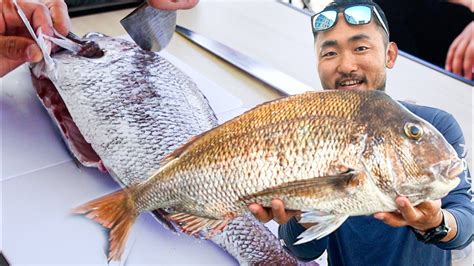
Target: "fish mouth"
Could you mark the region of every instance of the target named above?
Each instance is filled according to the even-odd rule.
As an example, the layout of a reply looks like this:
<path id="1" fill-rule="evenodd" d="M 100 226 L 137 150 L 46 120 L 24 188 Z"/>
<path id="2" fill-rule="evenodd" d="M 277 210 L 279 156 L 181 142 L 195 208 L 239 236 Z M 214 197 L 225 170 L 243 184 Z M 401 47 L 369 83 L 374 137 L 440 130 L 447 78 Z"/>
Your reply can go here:
<path id="1" fill-rule="evenodd" d="M 457 178 L 466 168 L 466 163 L 464 159 L 461 159 L 456 157 L 449 160 L 442 161 L 432 166 L 431 169 L 432 173 L 439 177 L 441 179 L 447 181 L 452 181 L 452 180 Z"/>
<path id="2" fill-rule="evenodd" d="M 461 173 L 465 171 L 466 167 L 466 163 L 465 159 L 461 159 L 457 158 L 451 163 L 446 171 L 446 177 L 449 179 L 454 179 L 460 175 Z"/>
<path id="3" fill-rule="evenodd" d="M 366 83 L 365 79 L 364 78 L 352 77 L 350 78 L 345 78 L 341 80 L 336 81 L 336 88 L 340 90 L 345 90 L 360 89 L 364 83 Z"/>
<path id="4" fill-rule="evenodd" d="M 403 195 L 409 197 L 410 201 L 418 203 L 429 199 L 432 200 L 443 198 L 453 189 L 458 186 L 461 181 L 461 179 L 457 177 L 466 169 L 466 165 L 464 159 L 460 159 L 454 156 L 454 158 L 442 161 L 431 166 L 429 170 L 424 174 L 425 179 L 429 179 L 428 183 L 425 183 L 420 189 L 420 184 L 415 185 L 411 184 L 402 184 L 401 189 L 396 193 L 399 195 Z M 405 194 L 400 194 L 399 192 L 403 192 Z"/>

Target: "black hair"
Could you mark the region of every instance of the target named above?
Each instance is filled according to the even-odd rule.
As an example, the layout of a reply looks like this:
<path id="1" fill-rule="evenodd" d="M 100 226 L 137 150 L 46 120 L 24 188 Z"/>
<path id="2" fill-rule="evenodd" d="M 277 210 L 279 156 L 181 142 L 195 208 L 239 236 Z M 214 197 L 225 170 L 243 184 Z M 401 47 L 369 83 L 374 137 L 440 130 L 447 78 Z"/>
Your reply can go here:
<path id="1" fill-rule="evenodd" d="M 332 10 L 336 8 L 352 5 L 362 4 L 374 6 L 377 10 L 382 20 L 386 27 L 387 31 L 389 31 L 389 28 L 387 19 L 384 12 L 383 11 L 380 6 L 371 0 L 334 0 L 334 1 L 330 3 L 325 7 L 323 11 L 330 9 L 332 9 Z M 386 32 L 378 18 L 373 18 L 378 27 L 379 31 L 381 31 L 383 38 L 383 39 L 385 46 L 387 46 L 389 42 L 389 32 Z M 317 31 L 314 36 L 315 41 L 317 36 Z"/>

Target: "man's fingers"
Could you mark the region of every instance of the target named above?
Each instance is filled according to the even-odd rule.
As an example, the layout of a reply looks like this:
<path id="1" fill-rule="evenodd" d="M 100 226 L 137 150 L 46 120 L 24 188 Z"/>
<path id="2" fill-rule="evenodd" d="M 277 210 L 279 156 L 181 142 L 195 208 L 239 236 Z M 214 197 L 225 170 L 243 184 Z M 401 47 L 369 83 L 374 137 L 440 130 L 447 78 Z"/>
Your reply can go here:
<path id="1" fill-rule="evenodd" d="M 22 62 L 17 60 L 13 60 L 6 58 L 2 58 L 4 57 L 0 56 L 0 78 L 4 77 L 4 76 L 24 63 L 25 62 Z"/>
<path id="2" fill-rule="evenodd" d="M 400 213 L 408 223 L 415 221 L 417 221 L 419 215 L 418 215 L 417 211 L 409 201 L 406 197 L 399 197 L 396 199 L 396 203 L 398 206 L 399 211 L 400 209 Z"/>
<path id="3" fill-rule="evenodd" d="M 0 36 L 0 56 L 9 59 L 13 60 L 17 60 L 21 62 L 37 62 L 42 59 L 42 55 L 41 51 L 34 41 L 30 39 L 24 37 L 6 36 Z"/>
<path id="4" fill-rule="evenodd" d="M 424 213 L 428 213 L 437 212 L 441 207 L 441 200 L 436 200 L 432 201 L 431 200 L 420 203 L 416 207 L 417 209 Z"/>
<path id="5" fill-rule="evenodd" d="M 469 44 L 467 40 L 462 40 L 456 48 L 454 52 L 452 66 L 452 72 L 458 75 L 462 75 L 463 67 L 464 56 L 468 45 Z"/>
<path id="6" fill-rule="evenodd" d="M 44 0 L 41 2 L 43 3 L 48 7 L 51 14 L 52 19 L 54 28 L 62 35 L 66 35 L 69 33 L 70 29 L 70 19 L 68 13 L 67 5 L 62 1 L 58 1 Z"/>
<path id="7" fill-rule="evenodd" d="M 413 227 L 420 229 L 418 230 L 423 230 L 435 227 L 439 225 L 442 221 L 441 200 L 435 200 L 433 201 L 428 201 L 418 204 L 416 208 L 419 214 L 419 219 L 416 221 L 411 221 L 410 225 Z"/>
<path id="8" fill-rule="evenodd" d="M 148 0 L 149 5 L 155 8 L 163 10 L 172 10 L 185 9 L 189 9 L 195 6 L 199 1 L 200 0 Z"/>
<path id="9" fill-rule="evenodd" d="M 473 76 L 472 75 L 474 68 L 474 41 L 471 40 L 467 48 L 466 53 L 464 59 L 463 66 L 464 78 L 466 78 L 468 80 L 472 80 Z"/>
<path id="10" fill-rule="evenodd" d="M 449 71 L 452 71 L 452 66 L 455 52 L 460 43 L 462 39 L 462 36 L 458 36 L 451 44 L 448 50 L 448 53 L 446 57 L 446 62 L 445 69 Z"/>
<path id="11" fill-rule="evenodd" d="M 400 227 L 408 225 L 404 218 L 401 214 L 393 212 L 391 213 L 384 212 L 382 213 L 378 213 L 374 214 L 374 218 L 381 220 L 386 224 L 395 227 Z"/>
<path id="12" fill-rule="evenodd" d="M 448 53 L 446 58 L 445 69 L 448 71 L 452 71 L 452 62 L 454 55 L 454 53 L 456 45 L 453 42 L 449 48 Z"/>
<path id="13" fill-rule="evenodd" d="M 51 16 L 46 6 L 40 3 L 32 2 L 18 2 L 19 5 L 25 14 L 28 20 L 36 32 L 41 26 L 43 34 L 51 36 L 53 35 L 52 24 Z M 11 0 L 3 0 L 2 3 L 2 13 L 5 24 L 5 32 L 0 32 L 0 35 L 11 35 L 9 31 L 12 30 L 16 31 L 19 28 L 26 28 L 23 22 L 18 14 L 16 9 Z"/>
<path id="14" fill-rule="evenodd" d="M 270 211 L 262 207 L 261 205 L 257 204 L 253 203 L 255 204 L 250 204 L 249 207 L 248 207 L 252 214 L 260 221 L 264 223 L 265 223 L 271 220 L 273 217 Z"/>
<path id="15" fill-rule="evenodd" d="M 271 208 L 264 208 L 258 204 L 250 204 L 248 208 L 257 219 L 265 223 L 273 219 L 279 224 L 283 224 L 289 222 L 287 221 L 301 211 L 296 211 L 286 210 L 283 202 L 279 199 L 275 199 L 270 202 Z"/>
<path id="16" fill-rule="evenodd" d="M 286 223 L 288 219 L 283 202 L 281 200 L 275 199 L 271 201 L 271 207 L 273 214 L 273 218 L 278 224 L 282 224 Z"/>

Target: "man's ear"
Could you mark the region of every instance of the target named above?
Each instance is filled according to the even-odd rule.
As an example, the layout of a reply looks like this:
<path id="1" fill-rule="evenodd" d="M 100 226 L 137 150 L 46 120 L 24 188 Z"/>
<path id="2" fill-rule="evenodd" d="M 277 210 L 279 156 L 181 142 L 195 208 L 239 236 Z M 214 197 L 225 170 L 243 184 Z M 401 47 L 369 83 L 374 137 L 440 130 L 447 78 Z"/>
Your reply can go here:
<path id="1" fill-rule="evenodd" d="M 398 48 L 397 44 L 393 42 L 389 42 L 387 49 L 386 56 L 386 67 L 390 69 L 394 67 L 396 59 L 398 55 Z"/>

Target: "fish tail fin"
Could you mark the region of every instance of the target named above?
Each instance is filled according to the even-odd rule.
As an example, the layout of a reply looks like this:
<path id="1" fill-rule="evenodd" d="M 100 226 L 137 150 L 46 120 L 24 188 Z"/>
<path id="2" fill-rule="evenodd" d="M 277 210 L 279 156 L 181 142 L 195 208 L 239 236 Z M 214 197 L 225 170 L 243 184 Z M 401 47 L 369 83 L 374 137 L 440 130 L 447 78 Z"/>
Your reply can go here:
<path id="1" fill-rule="evenodd" d="M 74 214 L 84 214 L 88 218 L 97 222 L 109 230 L 109 248 L 108 261 L 119 261 L 124 249 L 129 232 L 139 213 L 132 198 L 127 190 L 120 190 L 86 203 L 72 210 Z"/>

